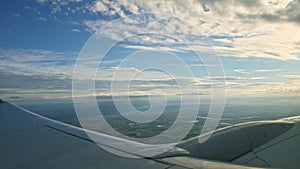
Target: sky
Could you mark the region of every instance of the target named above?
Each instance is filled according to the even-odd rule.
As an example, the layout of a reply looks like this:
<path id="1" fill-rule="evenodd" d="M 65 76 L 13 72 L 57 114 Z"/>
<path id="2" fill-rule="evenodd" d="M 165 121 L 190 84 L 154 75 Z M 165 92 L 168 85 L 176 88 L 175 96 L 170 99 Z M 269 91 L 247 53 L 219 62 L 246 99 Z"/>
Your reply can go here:
<path id="1" fill-rule="evenodd" d="M 0 9 L 0 93 L 3 100 L 11 100 L 39 98 L 72 98 L 72 82 L 76 59 L 82 55 L 84 49 L 96 44 L 104 46 L 110 42 L 116 43 L 103 58 L 95 77 L 96 90 L 94 95 L 101 96 L 112 95 L 110 86 L 116 72 L 122 72 L 114 79 L 121 86 L 126 84 L 126 76 L 133 75 L 134 79 L 130 84 L 130 95 L 158 95 L 162 93 L 169 95 L 176 95 L 180 94 L 209 96 L 212 91 L 211 87 L 225 81 L 226 97 L 277 97 L 300 96 L 300 0 L 194 0 L 186 1 L 176 0 L 161 1 L 157 0 L 149 1 L 134 0 L 98 1 L 68 0 L 3 0 Z M 209 64 L 212 57 L 218 57 L 224 70 L 224 76 L 209 76 L 207 69 L 213 69 L 214 64 Z M 167 72 L 143 68 L 155 65 L 161 65 L 168 70 Z M 171 59 L 171 55 L 180 59 L 184 64 Z M 117 90 L 117 95 L 123 95 L 127 93 L 122 90 Z M 84 66 L 94 65 L 96 60 L 92 60 Z M 183 73 L 186 67 L 190 69 L 191 73 Z M 84 80 L 89 77 L 83 74 L 79 77 Z M 200 55 L 206 62 L 198 58 L 195 53 Z M 183 90 L 179 90 L 178 84 L 182 85 Z M 92 43 L 94 37 L 97 41 Z M 196 87 L 200 92 L 195 92 Z"/>

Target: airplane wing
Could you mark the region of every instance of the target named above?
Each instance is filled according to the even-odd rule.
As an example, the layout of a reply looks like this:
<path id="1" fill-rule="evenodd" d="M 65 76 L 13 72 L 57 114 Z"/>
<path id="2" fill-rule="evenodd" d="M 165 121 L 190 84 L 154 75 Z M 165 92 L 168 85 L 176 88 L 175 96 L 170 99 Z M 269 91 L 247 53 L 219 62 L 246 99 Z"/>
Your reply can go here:
<path id="1" fill-rule="evenodd" d="M 290 118 L 275 121 L 244 124 L 218 130 L 214 133 L 210 139 L 200 144 L 197 140 L 200 138 L 195 138 L 185 141 L 177 146 L 178 151 L 168 152 L 152 158 L 127 158 L 118 156 L 110 153 L 100 147 L 86 135 L 86 132 L 91 132 L 41 116 L 26 110 L 13 104 L 1 101 L 0 104 L 0 168 L 6 169 L 60 168 L 84 169 L 95 168 L 162 168 L 166 169 L 197 168 L 217 168 L 221 169 L 226 168 L 252 168 L 259 167 L 300 168 L 300 158 L 300 129 L 299 125 L 300 117 Z M 93 132 L 97 136 L 104 140 L 101 146 L 106 146 L 117 151 L 123 151 L 111 145 L 117 144 L 121 144 L 124 140 L 99 133 Z"/>

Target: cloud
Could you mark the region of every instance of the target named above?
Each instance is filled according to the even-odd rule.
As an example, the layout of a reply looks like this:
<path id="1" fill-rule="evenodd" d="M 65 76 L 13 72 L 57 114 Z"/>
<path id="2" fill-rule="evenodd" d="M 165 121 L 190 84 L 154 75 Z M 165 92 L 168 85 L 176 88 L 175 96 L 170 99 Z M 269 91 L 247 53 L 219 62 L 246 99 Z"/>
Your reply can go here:
<path id="1" fill-rule="evenodd" d="M 298 31 L 300 27 L 299 22 L 300 11 L 299 8 L 299 1 L 295 0 L 294 1 L 288 0 L 270 1 L 254 0 L 256 1 L 238 0 L 218 0 L 206 1 L 208 0 L 181 2 L 183 1 L 156 1 L 146 2 L 135 0 L 137 1 L 123 1 L 117 1 L 110 3 L 98 2 L 94 4 L 93 8 L 100 8 L 97 12 L 113 16 L 115 15 L 124 16 L 124 14 L 133 14 L 147 12 L 162 12 L 175 15 L 185 19 L 191 24 L 201 30 L 201 34 L 194 35 L 193 27 L 188 27 L 178 22 L 168 22 L 168 24 L 163 24 L 163 20 L 145 20 L 148 24 L 138 24 L 135 28 L 130 26 L 133 23 L 138 21 L 132 19 L 124 20 L 124 24 L 115 25 L 114 31 L 121 27 L 126 27 L 128 31 L 120 35 L 123 32 L 111 31 L 109 33 L 113 39 L 117 40 L 121 37 L 134 34 L 134 29 L 138 28 L 147 30 L 160 29 L 164 32 L 170 33 L 180 31 L 186 35 L 193 35 L 197 37 L 205 35 L 209 36 L 213 39 L 216 37 L 224 37 L 216 40 L 221 41 L 225 40 L 229 37 L 231 37 L 229 41 L 227 40 L 225 44 L 214 44 L 215 49 L 221 56 L 240 57 L 256 57 L 269 58 L 283 60 L 288 60 L 299 59 L 299 50 L 297 43 L 299 43 L 300 35 Z M 97 21 L 89 20 L 84 22 L 88 28 L 93 31 L 97 30 L 100 26 L 109 21 Z M 190 41 L 191 44 L 196 43 L 196 41 Z M 169 28 L 164 27 L 168 25 Z M 203 9 L 205 6 L 206 10 Z M 109 11 L 104 11 L 106 9 Z"/>
<path id="2" fill-rule="evenodd" d="M 263 72 L 261 73 L 270 72 L 275 72 L 282 71 L 282 69 L 262 69 L 260 70 L 255 70 L 255 72 Z"/>
<path id="3" fill-rule="evenodd" d="M 0 88 L 7 88 L 28 89 L 37 89 L 37 90 L 41 89 L 46 90 L 46 89 L 51 90 L 70 90 L 71 86 L 71 81 L 73 81 L 69 78 L 66 78 L 66 75 L 62 73 L 60 74 L 55 74 L 35 75 L 26 73 L 18 72 L 14 72 L 1 69 L 0 70 L 0 75 L 1 79 Z"/>
<path id="4" fill-rule="evenodd" d="M 107 69 L 103 69 L 97 72 L 96 79 L 96 88 L 97 94 L 106 95 L 112 95 L 111 90 L 112 80 L 115 85 L 120 86 L 113 94 L 116 95 L 122 96 L 122 95 L 126 96 L 129 89 L 130 95 L 172 95 L 188 94 L 191 93 L 197 94 L 197 90 L 202 93 L 211 93 L 210 79 L 206 78 L 194 77 L 173 76 L 173 77 L 163 72 L 152 70 L 145 70 L 139 69 L 132 67 L 112 67 Z M 135 75 L 133 79 L 128 79 L 128 74 Z M 120 72 L 119 76 L 114 76 L 115 71 Z M 129 81 L 130 83 L 129 88 L 127 88 Z"/>
<path id="5" fill-rule="evenodd" d="M 120 46 L 128 49 L 144 50 L 151 51 L 155 51 L 170 52 L 182 52 L 184 51 L 176 48 L 175 48 L 164 46 L 150 46 L 134 45 L 122 45 Z"/>
<path id="6" fill-rule="evenodd" d="M 94 12 L 108 12 L 109 11 L 109 7 L 108 9 L 107 5 L 104 4 L 104 2 L 98 1 L 96 1 L 94 5 L 95 6 L 93 6 L 89 9 Z"/>
<path id="7" fill-rule="evenodd" d="M 72 29 L 72 32 L 82 32 L 78 29 Z"/>
<path id="8" fill-rule="evenodd" d="M 46 98 L 67 97 L 71 97 L 71 88 L 73 68 L 77 54 L 70 52 L 58 52 L 46 50 L 39 50 L 17 49 L 6 49 L 0 48 L 0 88 L 4 94 L 2 97 L 4 97 L 8 100 L 35 98 Z"/>
<path id="9" fill-rule="evenodd" d="M 46 22 L 48 20 L 46 18 L 42 17 L 38 17 L 37 19 L 38 21 L 42 21 Z"/>
<path id="10" fill-rule="evenodd" d="M 300 96 L 300 86 L 299 88 L 300 81 L 298 80 L 291 80 L 289 81 L 266 82 L 250 82 L 252 81 L 241 83 L 230 82 L 228 83 L 227 81 L 227 86 L 226 95 L 229 97 L 259 97 L 263 96 L 265 97 L 269 97 L 278 96 L 276 97 L 285 96 Z"/>
<path id="11" fill-rule="evenodd" d="M 35 0 L 39 3 L 44 3 L 48 0 Z"/>
<path id="12" fill-rule="evenodd" d="M 36 0 L 37 3 L 41 5 L 46 6 L 50 11 L 50 15 L 55 17 L 56 19 L 56 14 L 63 14 L 67 16 L 71 14 L 80 13 L 85 14 L 88 9 L 87 10 L 88 2 L 80 0 Z"/>
<path id="13" fill-rule="evenodd" d="M 66 78 L 66 75 L 62 73 L 54 75 L 55 74 L 47 75 L 35 75 L 27 73 L 13 71 L 9 71 L 0 69 L 0 89 L 1 97 L 8 101 L 12 100 L 13 101 L 23 99 L 27 100 L 33 98 L 54 98 L 71 97 L 71 79 Z"/>
<path id="14" fill-rule="evenodd" d="M 290 75 L 286 76 L 289 80 L 282 82 L 268 82 L 265 76 L 253 76 L 245 77 L 245 75 L 241 76 L 210 77 L 206 76 L 198 77 L 190 77 L 178 76 L 174 78 L 162 72 L 142 70 L 135 67 L 108 67 L 97 72 L 95 81 L 96 91 L 96 96 L 107 96 L 111 95 L 111 81 L 114 76 L 114 72 L 117 70 L 125 74 L 137 74 L 130 84 L 130 95 L 137 96 L 157 95 L 166 94 L 166 95 L 195 94 L 195 88 L 199 89 L 199 95 L 204 95 L 211 96 L 211 85 L 218 86 L 220 82 L 226 80 L 226 92 L 229 97 L 242 96 L 279 95 L 295 95 L 300 94 L 300 79 L 298 75 Z M 4 97 L 13 100 L 17 98 L 56 98 L 71 97 L 71 88 L 73 68 L 77 54 L 71 53 L 56 52 L 43 50 L 31 50 L 19 49 L 15 50 L 9 49 L 0 49 L 1 58 L 0 68 L 0 87 Z M 114 79 L 121 85 L 126 84 L 128 79 L 125 77 Z M 119 93 L 114 93 L 120 96 L 126 95 L 129 93 L 120 91 Z M 274 71 L 277 69 L 270 69 L 268 70 L 258 70 L 258 72 Z M 180 91 L 177 84 L 183 85 L 184 90 Z M 237 69 L 236 72 L 247 72 L 242 69 Z"/>
<path id="15" fill-rule="evenodd" d="M 43 5 L 47 4 L 51 11 L 52 15 L 59 13 L 66 15 L 83 15 L 85 20 L 83 23 L 90 32 L 94 32 L 104 25 L 116 19 L 133 14 L 144 14 L 148 12 L 153 12 L 155 17 L 136 18 L 127 18 L 121 23 L 115 24 L 103 36 L 118 41 L 125 37 L 135 35 L 137 29 L 147 32 L 154 30 L 163 34 L 175 34 L 179 32 L 186 37 L 191 36 L 196 37 L 188 39 L 189 46 L 199 44 L 196 40 L 203 36 L 207 36 L 211 37 L 215 51 L 221 56 L 226 57 L 253 57 L 268 58 L 282 60 L 298 60 L 300 51 L 299 44 L 300 35 L 298 31 L 300 27 L 300 4 L 299 0 L 272 0 L 268 1 L 260 0 L 194 0 L 183 2 L 179 0 L 169 1 L 161 1 L 157 0 L 149 1 L 132 0 L 98 1 L 94 1 L 90 2 L 78 0 L 56 0 L 52 1 L 46 0 L 37 0 L 37 2 Z M 178 16 L 188 21 L 189 25 L 181 23 L 177 20 L 165 20 L 159 16 L 159 13 L 166 13 L 171 15 Z M 93 18 L 98 15 L 103 19 L 94 20 L 96 19 L 88 20 L 89 17 Z M 169 41 L 170 44 L 175 42 Z M 197 29 L 201 31 L 194 31 Z"/>
<path id="16" fill-rule="evenodd" d="M 78 53 L 68 52 L 58 52 L 47 50 L 39 50 L 17 49 L 6 49 L 0 48 L 0 60 L 1 58 L 0 66 L 2 70 L 17 72 L 20 72 L 28 74 L 41 75 L 58 74 L 63 73 L 69 76 L 73 75 L 72 74 L 73 68 Z"/>
<path id="17" fill-rule="evenodd" d="M 288 75 L 284 76 L 284 77 L 292 79 L 300 80 L 300 75 Z"/>
<path id="18" fill-rule="evenodd" d="M 29 10 L 32 8 L 29 6 L 24 6 L 24 9 Z"/>
<path id="19" fill-rule="evenodd" d="M 203 52 L 210 52 L 211 48 L 206 42 L 202 43 L 201 38 L 208 36 L 214 50 L 222 57 L 231 57 L 244 58 L 251 57 L 284 60 L 299 60 L 300 44 L 299 24 L 300 12 L 299 0 L 272 0 L 268 1 L 258 0 L 221 0 L 161 1 L 157 0 L 149 1 L 132 0 L 100 1 L 60 0 L 37 0 L 39 4 L 49 7 L 52 17 L 75 15 L 81 17 L 79 22 L 76 17 L 70 17 L 72 23 L 76 23 L 77 28 L 80 21 L 92 34 L 104 26 L 107 30 L 99 33 L 105 37 L 118 41 L 122 40 L 126 37 L 132 37 L 119 46 L 126 50 L 131 49 L 170 52 L 185 52 L 191 50 L 179 44 L 184 42 L 193 49 Z M 20 88 L 32 93 L 38 88 L 42 93 L 64 91 L 63 93 L 70 91 L 70 83 L 77 53 L 49 51 L 45 50 L 5 49 L 0 48 L 1 84 L 3 88 L 15 89 Z M 179 77 L 175 79 L 186 85 L 186 94 L 195 92 L 187 90 L 195 86 L 199 87 L 202 93 L 210 94 L 210 84 L 225 80 L 229 95 L 257 95 L 278 93 L 282 94 L 290 92 L 298 94 L 300 83 L 297 75 L 287 75 L 288 80 L 283 82 L 277 82 L 273 78 L 269 83 L 267 77 L 255 76 L 248 76 L 249 72 L 254 73 L 263 73 L 280 71 L 280 69 L 253 70 L 235 69 L 234 72 L 242 76 L 210 77 Z M 110 67 L 109 59 L 107 66 L 96 79 L 97 89 L 98 94 L 110 95 L 109 86 L 114 70 L 121 69 L 124 73 L 139 72 L 143 74 L 133 81 L 132 88 L 132 95 L 146 95 L 150 93 L 161 93 L 178 94 L 175 81 L 169 77 L 141 70 L 134 67 Z M 110 22 L 121 17 L 133 14 L 144 14 L 148 12 L 155 13 L 139 17 L 125 17 L 119 22 L 109 25 Z M 181 19 L 159 15 L 160 12 L 180 17 Z M 154 36 L 149 33 L 154 32 L 163 35 L 175 35 L 173 36 Z M 202 64 L 191 64 L 193 68 L 202 66 Z M 145 34 L 136 36 L 137 31 Z M 125 79 L 117 79 L 121 84 Z M 78 29 L 72 29 L 73 32 L 79 32 Z"/>
<path id="20" fill-rule="evenodd" d="M 0 48 L 0 67 L 0 88 L 6 90 L 5 97 L 12 99 L 17 97 L 21 98 L 42 97 L 71 97 L 72 77 L 77 53 L 57 52 L 45 50 L 10 49 L 6 49 Z M 174 95 L 180 93 L 177 86 L 177 82 L 182 82 L 185 86 L 186 89 L 192 89 L 188 92 L 190 93 L 194 92 L 192 90 L 196 84 L 195 78 L 180 77 L 176 79 L 172 79 L 169 75 L 155 71 L 146 71 L 138 69 L 134 67 L 108 67 L 98 71 L 95 78 L 96 90 L 96 95 L 111 95 L 111 82 L 115 71 L 119 71 L 125 74 L 130 74 L 135 73 L 138 75 L 131 81 L 131 95 L 142 95 L 154 94 L 156 95 L 164 93 Z M 113 79 L 120 84 L 126 84 L 128 79 L 125 76 L 122 78 Z M 86 80 L 85 75 L 83 75 L 80 80 Z M 122 92 L 117 95 L 126 95 L 127 93 Z"/>
<path id="21" fill-rule="evenodd" d="M 250 74 L 247 70 L 243 69 L 235 69 L 232 71 L 242 74 Z"/>
<path id="22" fill-rule="evenodd" d="M 126 16 L 125 15 L 124 10 L 122 9 L 120 4 L 114 1 L 95 1 L 94 5 L 92 6 L 91 6 L 90 10 L 93 12 L 101 12 L 102 14 L 109 15 L 118 15 L 122 17 Z"/>
<path id="23" fill-rule="evenodd" d="M 252 80 L 257 80 L 266 79 L 266 77 L 259 77 L 261 76 L 255 77 L 249 77 L 233 76 L 227 76 L 223 77 L 206 77 L 213 80 L 220 80 L 233 81 L 237 81 Z"/>

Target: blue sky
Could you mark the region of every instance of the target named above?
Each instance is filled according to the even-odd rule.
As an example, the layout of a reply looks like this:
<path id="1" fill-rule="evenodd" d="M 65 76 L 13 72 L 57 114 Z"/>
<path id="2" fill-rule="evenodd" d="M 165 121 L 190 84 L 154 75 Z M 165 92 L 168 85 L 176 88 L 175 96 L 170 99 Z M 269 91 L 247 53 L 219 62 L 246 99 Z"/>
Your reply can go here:
<path id="1" fill-rule="evenodd" d="M 227 97 L 267 97 L 300 96 L 300 76 L 299 72 L 300 58 L 300 11 L 300 2 L 296 0 L 273 0 L 269 1 L 255 0 L 251 1 L 243 0 L 211 0 L 189 1 L 184 3 L 180 1 L 155 1 L 148 2 L 135 0 L 131 1 L 123 0 L 118 1 L 44 0 L 26 0 L 22 1 L 10 0 L 4 0 L 0 8 L 0 77 L 0 92 L 3 98 L 7 100 L 38 98 L 54 98 L 58 97 L 67 98 L 71 97 L 72 74 L 76 60 L 87 41 L 92 36 L 99 36 L 118 43 L 105 57 L 100 66 L 103 70 L 99 71 L 96 77 L 96 95 L 110 95 L 109 84 L 114 72 L 118 70 L 129 74 L 133 72 L 136 76 L 131 90 L 133 95 L 142 95 L 163 93 L 176 95 L 178 90 L 170 76 L 162 72 L 143 70 L 141 61 L 128 65 L 119 66 L 126 57 L 135 52 L 146 61 L 151 63 L 151 52 L 157 56 L 156 58 L 166 65 L 175 64 L 164 60 L 166 53 L 178 56 L 191 69 L 194 76 L 182 75 L 176 77 L 178 81 L 184 82 L 187 94 L 192 94 L 193 86 L 198 86 L 201 95 L 209 95 L 211 91 L 210 87 L 211 79 L 216 83 L 225 79 L 226 85 Z M 224 68 L 225 77 L 209 77 L 205 69 L 206 65 L 196 57 L 191 49 L 195 50 L 207 58 L 211 55 L 219 56 Z M 169 71 L 183 70 L 182 65 L 172 65 Z M 182 38 L 184 42 L 178 41 L 178 38 Z M 144 32 L 144 34 L 137 34 L 137 32 Z M 122 79 L 118 79 L 121 83 Z"/>
<path id="2" fill-rule="evenodd" d="M 82 46 L 87 39 L 90 35 L 90 32 L 84 31 L 84 26 L 79 24 L 73 23 L 81 19 L 77 17 L 75 21 L 75 16 L 68 17 L 63 14 L 51 14 L 51 10 L 46 3 L 43 5 L 35 1 L 22 1 L 15 0 L 11 1 L 3 1 L 1 7 L 1 29 L 1 47 L 8 48 L 38 49 L 52 50 L 59 51 L 79 51 Z M 83 30 L 80 33 L 76 30 Z"/>

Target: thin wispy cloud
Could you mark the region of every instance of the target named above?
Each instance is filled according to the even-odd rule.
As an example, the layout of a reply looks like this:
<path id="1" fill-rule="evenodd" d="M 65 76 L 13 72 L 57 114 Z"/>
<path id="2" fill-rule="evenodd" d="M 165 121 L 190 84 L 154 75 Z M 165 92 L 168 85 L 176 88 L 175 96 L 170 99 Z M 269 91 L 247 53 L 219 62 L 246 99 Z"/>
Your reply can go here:
<path id="1" fill-rule="evenodd" d="M 238 73 L 241 74 L 250 74 L 247 70 L 243 69 L 234 69 L 233 71 Z"/>
<path id="2" fill-rule="evenodd" d="M 275 72 L 282 71 L 282 69 L 262 69 L 260 70 L 255 70 L 255 72 L 264 72 L 262 73 L 267 72 Z"/>
<path id="3" fill-rule="evenodd" d="M 77 53 L 73 52 L 58 52 L 47 50 L 41 50 L 11 49 L 6 49 L 0 48 L 0 58 L 1 60 L 0 65 L 2 70 L 10 71 L 14 71 L 37 75 L 54 74 L 52 75 L 59 74 L 66 74 L 70 77 L 72 74 L 73 67 L 77 57 Z"/>

